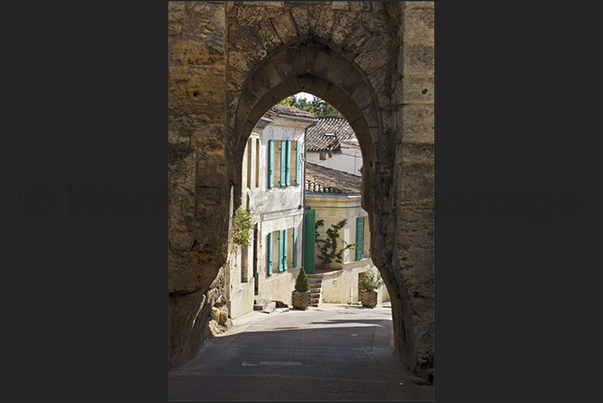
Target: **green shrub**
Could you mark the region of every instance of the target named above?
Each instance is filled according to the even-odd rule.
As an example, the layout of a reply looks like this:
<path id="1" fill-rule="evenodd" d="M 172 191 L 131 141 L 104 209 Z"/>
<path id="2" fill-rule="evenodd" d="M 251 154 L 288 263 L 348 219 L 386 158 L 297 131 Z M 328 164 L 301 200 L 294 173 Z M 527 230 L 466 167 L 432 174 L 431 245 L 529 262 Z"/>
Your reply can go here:
<path id="1" fill-rule="evenodd" d="M 305 292 L 310 290 L 308 277 L 307 276 L 305 271 L 303 267 L 301 267 L 300 271 L 297 278 L 295 286 L 295 291 L 301 292 Z"/>
<path id="2" fill-rule="evenodd" d="M 366 291 L 370 292 L 374 291 L 378 289 L 383 285 L 383 281 L 379 272 L 375 274 L 371 268 L 365 272 L 363 277 L 359 280 L 359 284 L 360 288 Z"/>

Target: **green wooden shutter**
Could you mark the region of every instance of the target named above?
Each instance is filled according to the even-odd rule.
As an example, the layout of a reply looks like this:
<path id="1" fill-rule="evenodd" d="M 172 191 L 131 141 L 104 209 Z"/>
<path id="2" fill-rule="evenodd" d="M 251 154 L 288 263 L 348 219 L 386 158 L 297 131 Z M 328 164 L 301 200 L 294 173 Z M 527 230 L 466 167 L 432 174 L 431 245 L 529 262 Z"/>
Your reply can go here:
<path id="1" fill-rule="evenodd" d="M 286 153 L 285 159 L 286 163 L 285 176 L 285 186 L 290 186 L 290 171 L 291 151 L 291 141 L 288 140 L 284 142 L 285 146 L 285 155 Z"/>
<path id="2" fill-rule="evenodd" d="M 281 141 L 280 168 L 280 186 L 285 188 L 286 184 L 286 177 L 285 179 L 286 171 L 286 164 L 287 166 L 286 157 L 286 146 L 287 142 L 284 140 Z"/>
<path id="3" fill-rule="evenodd" d="M 272 275 L 273 267 L 273 255 L 272 251 L 273 239 L 273 234 L 269 232 L 267 239 L 267 274 L 268 276 Z"/>
<path id="4" fill-rule="evenodd" d="M 268 156 L 267 163 L 268 179 L 268 183 L 267 185 L 268 189 L 273 188 L 274 184 L 274 175 L 273 171 L 274 163 L 274 141 L 269 139 L 268 144 Z"/>
<path id="5" fill-rule="evenodd" d="M 283 271 L 283 262 L 282 258 L 283 254 L 283 231 L 281 230 L 279 230 L 279 252 L 278 267 L 278 271 L 281 272 Z"/>
<path id="6" fill-rule="evenodd" d="M 281 259 L 283 263 L 283 271 L 287 270 L 288 266 L 287 262 L 288 248 L 288 230 L 286 229 L 282 231 L 283 233 L 283 237 L 282 235 L 283 241 L 283 250 L 282 259 Z"/>
<path id="7" fill-rule="evenodd" d="M 364 244 L 363 246 L 364 236 L 364 217 L 357 217 L 356 234 L 356 241 L 357 245 L 356 256 L 356 260 L 361 260 L 363 256 L 363 250 Z"/>
<path id="8" fill-rule="evenodd" d="M 297 150 L 296 179 L 296 186 L 302 185 L 301 184 L 301 141 L 297 141 Z"/>
<path id="9" fill-rule="evenodd" d="M 297 247 L 298 231 L 298 227 L 294 227 L 293 230 L 293 242 L 292 261 L 292 266 L 293 268 L 297 267 Z"/>

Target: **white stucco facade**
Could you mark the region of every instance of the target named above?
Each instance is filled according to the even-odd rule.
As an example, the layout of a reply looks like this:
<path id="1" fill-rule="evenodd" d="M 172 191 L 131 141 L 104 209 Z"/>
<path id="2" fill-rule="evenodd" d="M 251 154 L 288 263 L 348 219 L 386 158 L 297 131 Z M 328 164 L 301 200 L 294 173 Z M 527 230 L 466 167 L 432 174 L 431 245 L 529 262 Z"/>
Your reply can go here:
<path id="1" fill-rule="evenodd" d="M 269 118 L 265 116 L 255 127 L 247 143 L 242 166 L 242 195 L 241 206 L 251 212 L 255 226 L 253 240 L 246 248 L 236 247 L 231 252 L 226 277 L 228 292 L 227 298 L 230 318 L 236 318 L 253 310 L 254 298 L 281 301 L 289 305 L 297 276 L 301 267 L 302 256 L 303 188 L 304 168 L 303 164 L 304 134 L 305 130 L 314 120 L 302 117 L 273 114 Z M 289 147 L 289 157 L 287 161 L 289 184 L 281 185 L 281 154 L 285 151 Z M 272 187 L 269 186 L 269 168 L 272 168 Z M 272 252 L 272 271 L 269 270 L 269 252 Z M 286 251 L 286 262 L 278 264 Z"/>

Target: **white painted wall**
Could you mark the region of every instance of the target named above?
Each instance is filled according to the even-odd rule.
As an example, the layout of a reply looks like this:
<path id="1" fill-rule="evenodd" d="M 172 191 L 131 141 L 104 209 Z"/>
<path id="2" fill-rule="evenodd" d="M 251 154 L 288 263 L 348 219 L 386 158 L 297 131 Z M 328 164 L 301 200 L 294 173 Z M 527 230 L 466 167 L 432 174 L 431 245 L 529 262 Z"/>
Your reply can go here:
<path id="1" fill-rule="evenodd" d="M 336 154 L 326 155 L 327 159 L 325 160 L 320 160 L 320 153 L 316 152 L 308 152 L 307 161 L 318 165 L 342 171 L 356 175 L 362 175 L 358 170 L 362 167 L 362 157 L 360 148 L 352 145 L 342 144 L 342 153 Z"/>
<path id="2" fill-rule="evenodd" d="M 268 140 L 283 140 L 300 141 L 303 156 L 305 128 L 313 121 L 285 117 L 273 116 L 272 122 L 262 129 L 256 126 L 246 146 L 242 166 L 242 206 L 248 207 L 258 228 L 257 277 L 253 279 L 253 242 L 248 249 L 247 267 L 243 267 L 240 248 L 229 258 L 229 311 L 232 319 L 253 311 L 254 282 L 258 282 L 259 297 L 270 300 L 278 300 L 290 305 L 292 292 L 300 269 L 303 251 L 302 246 L 303 196 L 301 183 L 297 186 L 294 181 L 295 171 L 291 170 L 291 186 L 281 188 L 276 179 L 272 189 L 267 188 L 268 176 L 267 170 Z M 293 268 L 292 259 L 293 251 L 288 247 L 287 270 L 278 273 L 278 260 L 273 260 L 273 275 L 267 276 L 267 239 L 269 233 L 288 228 L 288 236 L 291 236 L 293 226 L 298 228 L 297 266 Z M 241 270 L 247 270 L 249 282 L 241 282 Z M 303 182 L 304 171 L 302 162 L 300 182 Z M 275 149 L 275 160 L 279 154 Z M 247 193 L 247 187 L 251 196 Z"/>

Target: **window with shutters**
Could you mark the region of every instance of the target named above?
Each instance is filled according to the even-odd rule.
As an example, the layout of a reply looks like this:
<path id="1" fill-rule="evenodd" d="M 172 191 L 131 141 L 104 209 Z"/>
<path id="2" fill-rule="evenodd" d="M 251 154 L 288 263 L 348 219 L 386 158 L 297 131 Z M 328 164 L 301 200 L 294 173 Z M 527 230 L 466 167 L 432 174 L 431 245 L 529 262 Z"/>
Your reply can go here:
<path id="1" fill-rule="evenodd" d="M 268 155 L 267 159 L 268 183 L 267 188 L 295 186 L 300 186 L 302 181 L 301 168 L 301 147 L 299 141 L 283 140 L 268 140 Z"/>

